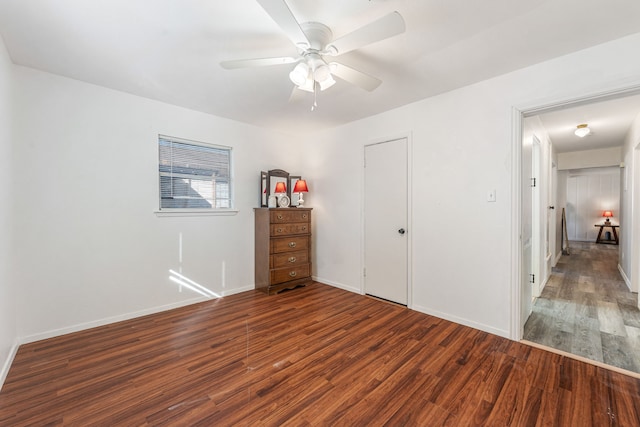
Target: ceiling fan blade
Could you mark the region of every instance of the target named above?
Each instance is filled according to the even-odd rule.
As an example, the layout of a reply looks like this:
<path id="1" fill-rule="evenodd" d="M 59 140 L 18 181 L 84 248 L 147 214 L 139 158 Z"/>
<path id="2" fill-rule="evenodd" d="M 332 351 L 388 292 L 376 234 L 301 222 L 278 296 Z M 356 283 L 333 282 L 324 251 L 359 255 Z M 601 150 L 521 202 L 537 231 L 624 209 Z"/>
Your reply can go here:
<path id="1" fill-rule="evenodd" d="M 332 55 L 339 55 L 402 33 L 406 30 L 405 22 L 401 15 L 397 11 L 389 14 L 333 41 L 326 47 L 330 55 L 334 47 L 337 52 Z"/>
<path id="2" fill-rule="evenodd" d="M 297 46 L 309 46 L 309 42 L 307 38 L 293 14 L 284 0 L 256 0 L 262 7 L 281 28 L 290 40 Z"/>
<path id="3" fill-rule="evenodd" d="M 342 64 L 334 62 L 329 65 L 330 66 L 332 74 L 352 84 L 368 91 L 373 91 L 383 82 L 377 78 L 364 73 Z"/>
<path id="4" fill-rule="evenodd" d="M 222 68 L 229 69 L 233 69 L 255 67 L 269 66 L 273 65 L 290 64 L 299 61 L 299 58 L 289 57 L 278 57 L 274 58 L 266 58 L 250 59 L 236 60 L 222 61 L 220 64 Z"/>

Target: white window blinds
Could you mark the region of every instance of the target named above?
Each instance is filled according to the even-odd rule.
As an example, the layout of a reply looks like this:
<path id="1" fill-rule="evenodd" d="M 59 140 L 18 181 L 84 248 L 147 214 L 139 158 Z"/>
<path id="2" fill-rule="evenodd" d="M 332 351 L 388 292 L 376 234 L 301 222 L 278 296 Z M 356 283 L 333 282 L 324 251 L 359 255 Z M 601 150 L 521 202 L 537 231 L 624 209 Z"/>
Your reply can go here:
<path id="1" fill-rule="evenodd" d="M 164 136 L 159 136 L 160 209 L 219 209 L 232 208 L 231 169 L 231 148 L 211 145 Z"/>

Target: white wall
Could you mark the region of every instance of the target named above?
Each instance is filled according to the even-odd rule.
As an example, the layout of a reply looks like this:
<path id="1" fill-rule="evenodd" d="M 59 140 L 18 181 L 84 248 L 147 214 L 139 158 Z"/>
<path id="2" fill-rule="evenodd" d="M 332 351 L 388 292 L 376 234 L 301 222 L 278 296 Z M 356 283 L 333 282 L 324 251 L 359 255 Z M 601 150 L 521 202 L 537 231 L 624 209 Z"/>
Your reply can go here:
<path id="1" fill-rule="evenodd" d="M 624 167 L 621 171 L 621 213 L 620 217 L 621 227 L 625 231 L 620 246 L 619 265 L 627 284 L 633 292 L 638 292 L 640 284 L 640 231 L 640 116 L 638 115 L 626 135 L 623 150 Z"/>
<path id="2" fill-rule="evenodd" d="M 15 288 L 13 280 L 12 269 L 13 260 L 12 255 L 12 229 L 13 225 L 12 206 L 12 181 L 13 173 L 12 150 L 12 109 L 13 93 L 12 64 L 5 48 L 4 42 L 0 36 L 0 237 L 0 388 L 4 380 L 17 345 L 16 306 Z"/>
<path id="3" fill-rule="evenodd" d="M 504 336 L 518 336 L 511 318 L 516 318 L 513 297 L 517 284 L 512 283 L 515 237 L 511 232 L 516 202 L 512 197 L 516 147 L 512 115 L 514 106 L 522 110 L 628 86 L 640 84 L 640 56 L 627 54 L 640 48 L 640 33 L 434 97 L 318 134 L 309 143 L 309 174 L 315 181 L 313 206 L 318 210 L 316 229 L 317 259 L 315 274 L 320 279 L 350 289 L 361 289 L 361 259 L 362 153 L 364 143 L 410 133 L 413 141 L 412 177 L 413 223 L 409 228 L 413 243 L 413 308 Z M 497 202 L 487 203 L 487 191 L 496 189 Z"/>
<path id="4" fill-rule="evenodd" d="M 601 224 L 604 220 L 602 213 L 606 210 L 611 210 L 615 216 L 611 220 L 612 224 L 620 225 L 620 167 L 609 167 L 607 168 L 588 168 L 569 171 L 567 179 L 567 227 L 569 240 L 595 242 L 599 231 L 595 224 Z M 612 233 L 612 229 L 605 229 L 603 233 L 608 232 Z"/>
<path id="5" fill-rule="evenodd" d="M 276 168 L 299 172 L 288 167 L 298 157 L 290 137 L 213 116 L 184 109 L 22 67 L 15 67 L 16 87 L 15 158 L 21 174 L 15 193 L 16 280 L 19 291 L 18 332 L 24 342 L 196 301 L 199 296 L 187 290 L 180 291 L 169 279 L 169 269 L 182 268 L 183 274 L 220 295 L 253 288 L 253 207 L 259 206 L 259 171 Z M 233 147 L 236 206 L 240 211 L 235 216 L 157 217 L 154 213 L 158 206 L 157 134 L 162 134 Z M 178 263 L 179 235 L 183 241 L 183 263 Z"/>
<path id="6" fill-rule="evenodd" d="M 590 168 L 614 166 L 618 166 L 622 160 L 622 147 L 613 147 L 611 148 L 599 149 L 579 151 L 563 153 L 558 153 L 558 169 L 563 170 L 585 168 Z"/>

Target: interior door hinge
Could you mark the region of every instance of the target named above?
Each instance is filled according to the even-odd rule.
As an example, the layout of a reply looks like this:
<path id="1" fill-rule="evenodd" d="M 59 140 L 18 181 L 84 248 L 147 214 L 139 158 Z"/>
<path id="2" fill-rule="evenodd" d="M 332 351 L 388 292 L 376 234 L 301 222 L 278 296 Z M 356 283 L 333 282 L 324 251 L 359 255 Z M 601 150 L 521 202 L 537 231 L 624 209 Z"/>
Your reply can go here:
<path id="1" fill-rule="evenodd" d="M 536 178 L 531 178 L 531 187 L 536 187 Z"/>
<path id="2" fill-rule="evenodd" d="M 535 274 L 530 274 L 530 283 L 534 284 L 535 282 Z"/>

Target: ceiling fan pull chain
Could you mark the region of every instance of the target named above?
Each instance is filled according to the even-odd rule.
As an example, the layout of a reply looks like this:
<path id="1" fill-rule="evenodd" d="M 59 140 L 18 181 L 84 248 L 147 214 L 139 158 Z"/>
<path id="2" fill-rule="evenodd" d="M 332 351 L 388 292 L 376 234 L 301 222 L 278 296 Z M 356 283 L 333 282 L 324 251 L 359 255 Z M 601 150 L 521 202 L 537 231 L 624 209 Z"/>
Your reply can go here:
<path id="1" fill-rule="evenodd" d="M 317 99 L 318 85 L 318 81 L 317 83 L 314 79 L 314 101 L 312 106 L 311 111 L 314 111 L 317 106 Z"/>

